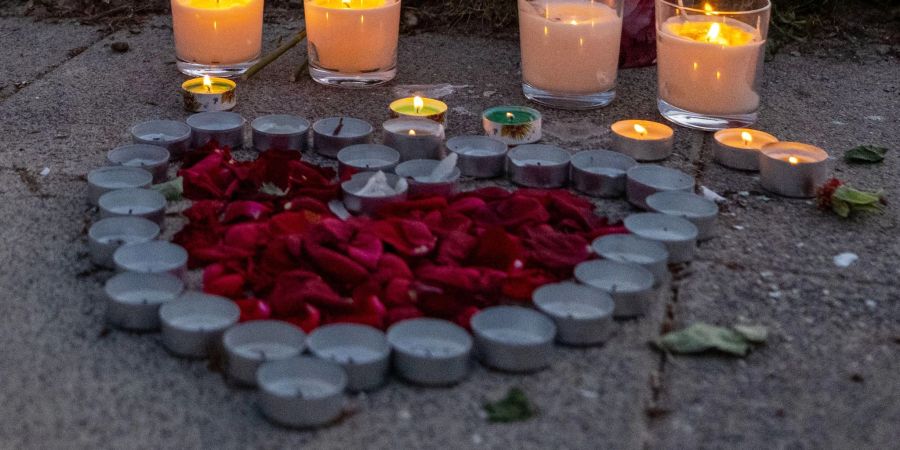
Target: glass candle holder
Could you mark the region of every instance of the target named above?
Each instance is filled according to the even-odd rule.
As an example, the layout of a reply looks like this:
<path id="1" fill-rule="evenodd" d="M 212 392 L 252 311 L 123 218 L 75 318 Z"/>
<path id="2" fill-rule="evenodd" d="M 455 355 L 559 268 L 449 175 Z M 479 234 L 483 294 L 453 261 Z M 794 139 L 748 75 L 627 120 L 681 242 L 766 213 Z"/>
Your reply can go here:
<path id="1" fill-rule="evenodd" d="M 523 81 L 523 93 L 528 99 L 553 107 L 568 109 L 586 109 L 604 106 L 613 101 L 617 75 L 622 27 L 623 0 L 518 0 Z"/>
<path id="2" fill-rule="evenodd" d="M 241 75 L 259 59 L 262 47 L 262 32 L 264 0 L 171 0 L 173 27 L 178 69 L 183 73 L 192 76 L 201 76 L 205 75 L 229 78 Z"/>
<path id="3" fill-rule="evenodd" d="M 320 84 L 359 88 L 382 84 L 393 79 L 396 75 L 397 53 L 401 7 L 401 0 L 304 0 L 304 11 L 307 34 L 310 76 Z"/>
<path id="4" fill-rule="evenodd" d="M 760 89 L 771 6 L 770 0 L 717 0 L 713 3 L 702 0 L 656 0 L 658 46 L 658 105 L 660 113 L 669 120 L 679 125 L 708 131 L 747 126 L 757 121 L 760 104 Z"/>

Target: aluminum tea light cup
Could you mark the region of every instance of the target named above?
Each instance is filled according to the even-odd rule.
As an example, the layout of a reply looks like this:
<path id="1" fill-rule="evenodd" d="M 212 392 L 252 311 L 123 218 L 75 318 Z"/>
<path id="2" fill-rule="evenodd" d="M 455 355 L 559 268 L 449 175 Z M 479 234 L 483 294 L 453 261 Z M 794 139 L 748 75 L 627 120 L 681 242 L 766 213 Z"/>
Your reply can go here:
<path id="1" fill-rule="evenodd" d="M 338 175 L 341 180 L 346 180 L 358 173 L 370 171 L 375 172 L 379 171 L 390 172 L 400 163 L 400 154 L 392 148 L 381 144 L 357 144 L 346 147 L 339 151 L 337 155 L 338 165 Z"/>
<path id="2" fill-rule="evenodd" d="M 651 211 L 684 218 L 693 223 L 698 228 L 698 241 L 708 240 L 713 237 L 716 231 L 716 225 L 719 208 L 716 203 L 701 196 L 688 192 L 671 191 L 656 193 L 646 198 L 646 203 Z"/>
<path id="3" fill-rule="evenodd" d="M 449 139 L 446 143 L 447 151 L 458 154 L 458 161 L 457 166 L 463 175 L 476 178 L 491 178 L 503 175 L 505 169 L 506 155 L 509 145 L 497 139 L 485 136 L 459 136 Z"/>
<path id="4" fill-rule="evenodd" d="M 306 335 L 300 328 L 285 322 L 274 320 L 259 320 L 240 324 L 230 328 L 223 334 L 222 340 L 226 354 L 226 371 L 229 377 L 243 384 L 253 386 L 256 382 L 256 371 L 263 362 L 282 360 L 298 356 L 302 353 L 305 347 Z"/>
<path id="5" fill-rule="evenodd" d="M 674 130 L 670 127 L 661 123 L 643 120 L 623 120 L 611 124 L 613 150 L 630 156 L 639 161 L 656 161 L 664 159 L 672 154 L 674 141 Z"/>
<path id="6" fill-rule="evenodd" d="M 348 117 L 331 117 L 317 120 L 312 127 L 312 136 L 313 149 L 321 155 L 330 158 L 335 158 L 340 150 L 351 145 L 371 143 L 374 130 L 373 126 L 364 120 Z"/>
<path id="7" fill-rule="evenodd" d="M 473 344 L 471 336 L 462 328 L 447 320 L 427 318 L 417 318 L 394 323 L 387 331 L 387 339 L 393 350 L 393 359 L 395 370 L 406 380 L 422 385 L 435 386 L 443 386 L 455 384 L 465 378 L 469 371 Z"/>
<path id="8" fill-rule="evenodd" d="M 518 145 L 535 143 L 542 138 L 542 117 L 540 112 L 532 108 L 521 106 L 513 106 L 505 105 L 488 108 L 482 114 L 482 124 L 486 135 L 500 140 L 510 145 Z"/>
<path id="9" fill-rule="evenodd" d="M 436 181 L 431 181 L 428 177 L 441 161 L 437 160 L 418 159 L 416 160 L 411 160 L 400 163 L 395 169 L 395 173 L 399 176 L 406 178 L 408 182 L 409 195 L 414 196 L 426 196 L 430 195 L 443 196 L 451 196 L 456 193 L 458 181 L 461 175 L 460 169 L 455 167 L 448 178 Z"/>
<path id="10" fill-rule="evenodd" d="M 93 263 L 100 266 L 110 268 L 114 267 L 113 255 L 116 250 L 123 245 L 134 244 L 152 241 L 160 235 L 160 227 L 156 223 L 141 217 L 126 216 L 124 217 L 111 217 L 100 220 L 92 225 L 88 231 L 89 253 Z"/>
<path id="11" fill-rule="evenodd" d="M 98 204 L 102 218 L 130 216 L 142 217 L 152 221 L 162 226 L 164 221 L 167 202 L 165 198 L 161 193 L 151 189 L 122 189 L 104 193 L 98 200 Z"/>
<path id="12" fill-rule="evenodd" d="M 229 299 L 213 295 L 190 291 L 185 293 L 176 301 L 165 304 L 158 310 L 162 329 L 162 342 L 170 352 L 178 356 L 190 358 L 204 358 L 220 350 L 222 336 L 225 330 L 237 324 L 240 316 L 240 308 Z"/>
<path id="13" fill-rule="evenodd" d="M 665 191 L 679 191 L 692 192 L 695 185 L 694 177 L 675 169 L 657 165 L 637 165 L 628 170 L 626 176 L 626 197 L 631 204 L 644 210 L 648 209 L 645 198 L 655 193 Z"/>
<path id="14" fill-rule="evenodd" d="M 251 122 L 253 148 L 260 153 L 270 149 L 304 151 L 308 150 L 308 134 L 311 122 L 301 117 L 287 114 L 274 114 L 260 117 Z"/>
<path id="15" fill-rule="evenodd" d="M 471 318 L 471 327 L 474 337 L 477 355 L 484 364 L 495 369 L 511 372 L 531 372 L 539 370 L 549 365 L 557 328 L 552 320 L 532 309 L 515 306 L 496 306 L 482 310 Z"/>
<path id="16" fill-rule="evenodd" d="M 107 321 L 114 326 L 126 329 L 140 331 L 152 331 L 160 328 L 159 310 L 161 305 L 177 299 L 184 289 L 184 283 L 178 278 L 168 274 L 163 274 L 124 272 L 114 276 L 107 281 L 104 288 L 107 300 Z"/>
<path id="17" fill-rule="evenodd" d="M 192 129 L 192 147 L 200 148 L 212 141 L 217 142 L 219 146 L 235 149 L 241 149 L 244 145 L 244 129 L 245 119 L 239 114 L 232 112 L 216 111 L 218 112 L 203 112 L 191 115 L 185 120 Z"/>
<path id="18" fill-rule="evenodd" d="M 401 161 L 405 161 L 417 159 L 442 159 L 444 155 L 444 145 L 445 131 L 442 125 L 429 119 L 417 118 L 397 118 L 388 120 L 383 123 L 383 143 L 399 152 L 401 156 Z"/>
<path id="19" fill-rule="evenodd" d="M 329 361 L 306 356 L 264 362 L 256 372 L 255 381 L 260 390 L 259 397 L 260 407 L 265 417 L 278 424 L 290 427 L 315 427 L 327 424 L 335 420 L 342 414 L 345 402 L 344 391 L 348 382 L 348 376 L 340 366 Z"/>
<path id="20" fill-rule="evenodd" d="M 405 200 L 407 196 L 408 184 L 399 182 L 402 178 L 395 174 L 385 173 L 388 185 L 400 189 L 395 195 L 381 196 L 369 196 L 357 194 L 377 172 L 363 172 L 352 176 L 350 179 L 341 183 L 344 204 L 347 210 L 353 213 L 360 214 L 372 214 L 385 205 L 391 203 Z"/>
<path id="21" fill-rule="evenodd" d="M 749 171 L 759 171 L 759 154 L 762 147 L 767 144 L 777 142 L 777 138 L 770 134 L 757 130 L 742 128 L 733 128 L 717 131 L 714 135 L 714 160 L 721 165 L 733 169 Z"/>
<path id="22" fill-rule="evenodd" d="M 184 122 L 172 120 L 152 120 L 134 125 L 130 130 L 132 137 L 133 143 L 137 144 L 152 145 L 159 146 L 167 149 L 173 157 L 178 157 L 190 150 L 192 130 L 191 127 Z"/>
<path id="23" fill-rule="evenodd" d="M 556 146 L 541 144 L 529 144 L 516 147 L 509 151 L 507 157 L 507 172 L 511 181 L 521 186 L 535 188 L 558 188 L 564 186 L 568 180 L 571 156 L 566 151 Z"/>
<path id="24" fill-rule="evenodd" d="M 829 172 L 829 155 L 825 150 L 808 144 L 793 142 L 778 142 L 764 145 L 759 154 L 760 181 L 763 188 L 780 196 L 799 198 L 807 198 L 816 196 L 816 190 L 827 181 Z"/>
<path id="25" fill-rule="evenodd" d="M 601 237 L 594 240 L 591 246 L 593 251 L 603 259 L 617 262 L 637 264 L 650 271 L 654 276 L 656 286 L 670 279 L 670 273 L 668 269 L 668 262 L 669 254 L 665 245 L 660 242 L 646 239 L 630 234 L 614 234 Z"/>
<path id="26" fill-rule="evenodd" d="M 121 246 L 113 253 L 113 260 L 117 270 L 144 273 L 167 273 L 183 279 L 187 269 L 188 253 L 184 248 L 171 242 L 155 240 L 147 242 Z"/>
<path id="27" fill-rule="evenodd" d="M 107 153 L 107 159 L 110 165 L 117 166 L 134 167 L 144 169 L 152 174 L 154 182 L 158 183 L 164 181 L 167 177 L 167 171 L 169 166 L 170 154 L 168 150 L 159 146 L 143 144 L 129 144 L 113 149 Z"/>
<path id="28" fill-rule="evenodd" d="M 636 159 L 621 153 L 604 150 L 589 150 L 576 153 L 571 159 L 571 178 L 572 187 L 581 192 L 594 197 L 619 197 L 625 193 L 627 170 L 637 165 Z"/>
<path id="29" fill-rule="evenodd" d="M 695 252 L 697 239 L 699 232 L 696 226 L 688 220 L 681 217 L 673 216 L 660 213 L 637 213 L 625 218 L 624 225 L 629 232 L 642 238 L 659 242 L 666 246 L 669 256 L 669 263 L 680 263 L 692 261 Z"/>
<path id="30" fill-rule="evenodd" d="M 307 344 L 311 353 L 319 358 L 331 361 L 341 366 L 348 375 L 347 389 L 353 391 L 360 391 L 371 390 L 380 386 L 384 383 L 389 370 L 391 349 L 383 332 L 370 326 L 349 323 L 326 325 L 318 328 L 310 334 L 307 340 Z"/>
<path id="31" fill-rule="evenodd" d="M 591 260 L 577 265 L 575 269 L 575 278 L 583 284 L 607 293 L 613 298 L 615 304 L 614 317 L 634 317 L 644 315 L 648 310 L 656 295 L 654 288 L 655 277 L 650 271 L 639 265 L 608 260 Z"/>
<path id="32" fill-rule="evenodd" d="M 615 307 L 615 303 L 610 295 L 602 291 L 586 286 L 570 282 L 564 282 L 544 285 L 534 291 L 532 298 L 536 308 L 551 318 L 557 327 L 556 341 L 571 345 L 590 345 L 602 343 L 607 340 L 612 333 L 613 327 L 612 318 Z"/>
<path id="33" fill-rule="evenodd" d="M 149 188 L 153 183 L 153 175 L 149 172 L 141 168 L 120 166 L 112 166 L 95 169 L 88 173 L 87 177 L 88 185 L 88 200 L 90 204 L 97 205 L 100 196 L 108 192 L 121 189 Z"/>

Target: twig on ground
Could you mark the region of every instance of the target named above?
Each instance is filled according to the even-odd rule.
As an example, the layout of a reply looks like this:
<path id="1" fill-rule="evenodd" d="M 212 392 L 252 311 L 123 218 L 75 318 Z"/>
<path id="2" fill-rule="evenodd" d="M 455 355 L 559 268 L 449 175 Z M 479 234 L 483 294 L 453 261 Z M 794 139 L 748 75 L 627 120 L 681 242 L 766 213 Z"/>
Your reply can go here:
<path id="1" fill-rule="evenodd" d="M 251 67 L 243 74 L 242 79 L 247 80 L 253 76 L 258 72 L 276 60 L 289 50 L 301 42 L 306 38 L 306 30 L 304 29 L 299 32 L 289 41 L 280 46 L 272 52 L 264 56 L 261 60 Z"/>

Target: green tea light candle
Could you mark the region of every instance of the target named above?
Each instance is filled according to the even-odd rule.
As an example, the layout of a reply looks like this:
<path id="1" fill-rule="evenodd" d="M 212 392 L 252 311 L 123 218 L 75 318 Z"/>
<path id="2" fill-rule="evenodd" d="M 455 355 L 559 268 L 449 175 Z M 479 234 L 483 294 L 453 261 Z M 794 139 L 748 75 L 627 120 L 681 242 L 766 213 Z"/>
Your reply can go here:
<path id="1" fill-rule="evenodd" d="M 447 124 L 447 115 L 448 107 L 444 102 L 434 99 L 416 96 L 399 99 L 394 101 L 389 105 L 392 118 L 406 117 L 419 118 L 425 118 L 441 124 L 446 128 Z"/>
<path id="2" fill-rule="evenodd" d="M 541 137 L 541 114 L 536 110 L 528 107 L 516 106 L 496 106 L 483 111 L 483 125 L 486 135 L 500 140 L 510 145 L 530 144 L 539 141 Z"/>
<path id="3" fill-rule="evenodd" d="M 229 111 L 235 107 L 236 103 L 236 82 L 223 78 L 219 78 L 204 76 L 205 77 L 191 79 L 184 82 L 181 87 L 185 110 L 189 112 Z"/>

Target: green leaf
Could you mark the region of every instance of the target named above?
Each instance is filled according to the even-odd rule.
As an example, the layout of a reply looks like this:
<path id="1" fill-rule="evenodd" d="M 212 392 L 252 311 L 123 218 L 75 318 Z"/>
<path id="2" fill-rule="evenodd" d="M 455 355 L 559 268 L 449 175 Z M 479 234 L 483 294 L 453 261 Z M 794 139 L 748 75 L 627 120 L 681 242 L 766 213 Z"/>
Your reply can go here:
<path id="1" fill-rule="evenodd" d="M 860 145 L 847 151 L 844 156 L 845 160 L 849 163 L 879 163 L 883 160 L 888 149 L 887 148 L 871 145 Z"/>
<path id="2" fill-rule="evenodd" d="M 183 191 L 183 177 L 178 177 L 163 183 L 157 184 L 152 186 L 153 189 L 163 194 L 167 201 L 178 201 L 182 199 Z"/>
<path id="3" fill-rule="evenodd" d="M 870 205 L 880 203 L 881 198 L 881 194 L 876 192 L 868 192 L 855 189 L 846 185 L 842 185 L 836 189 L 832 197 L 834 199 L 838 199 L 848 203 L 854 206 Z"/>
<path id="4" fill-rule="evenodd" d="M 287 195 L 288 191 L 282 189 L 273 183 L 263 183 L 259 190 L 260 193 L 274 196 L 279 197 L 283 197 Z"/>
<path id="5" fill-rule="evenodd" d="M 851 211 L 850 205 L 846 202 L 835 198 L 832 198 L 831 202 L 832 210 L 839 216 L 843 218 L 848 218 Z"/>
<path id="6" fill-rule="evenodd" d="M 503 399 L 495 402 L 488 402 L 483 405 L 488 417 L 489 422 L 500 422 L 505 423 L 526 420 L 534 416 L 535 412 L 530 402 L 524 392 L 518 388 L 511 388 Z"/>
<path id="7" fill-rule="evenodd" d="M 755 344 L 761 344 L 766 342 L 768 335 L 768 330 L 765 326 L 757 325 L 734 325 L 732 328 L 746 340 Z"/>
<path id="8" fill-rule="evenodd" d="M 711 350 L 717 350 L 721 352 L 738 356 L 746 355 L 750 347 L 748 340 L 735 330 L 711 325 L 704 323 L 696 323 L 682 330 L 671 332 L 664 335 L 655 344 L 662 349 L 674 353 L 700 353 Z"/>

